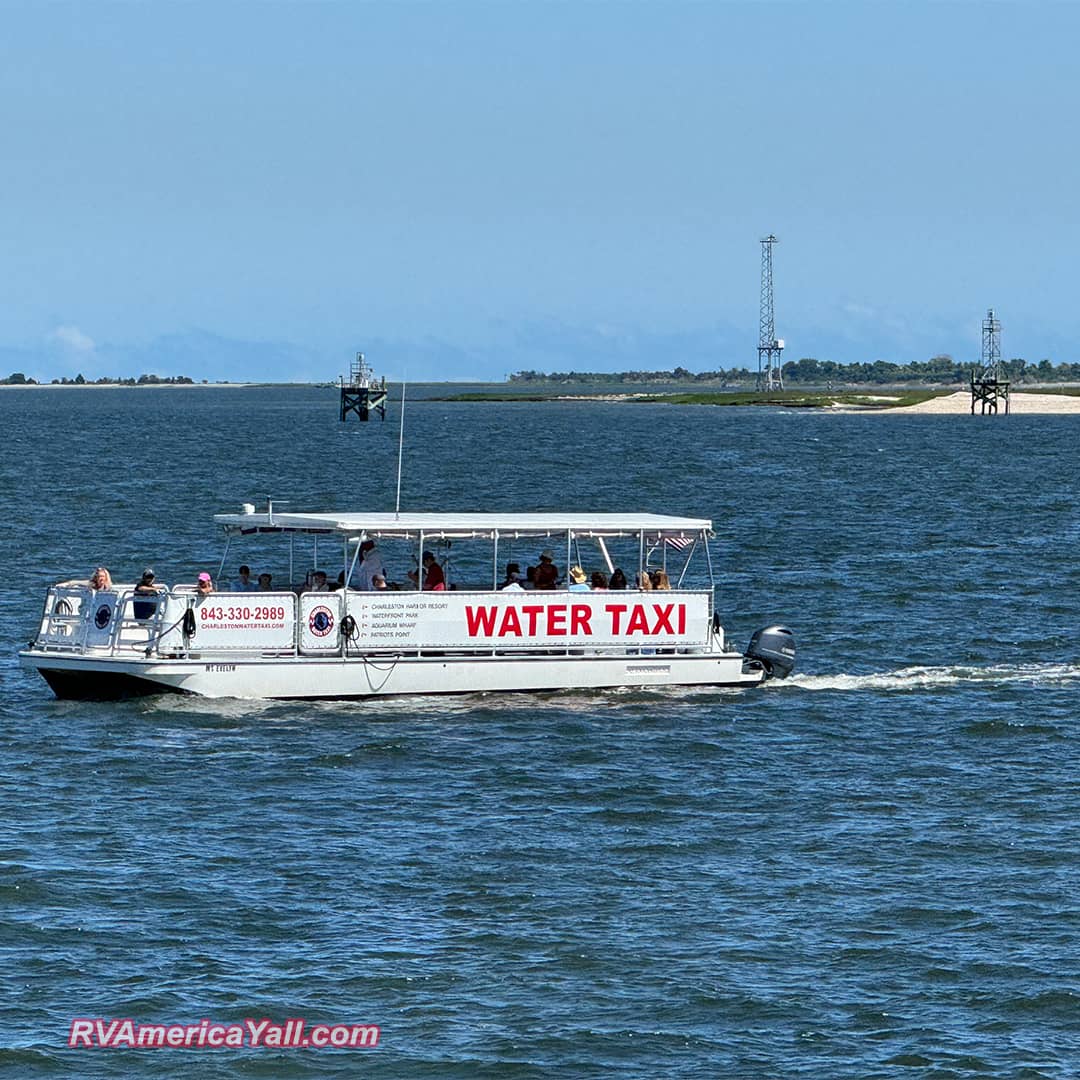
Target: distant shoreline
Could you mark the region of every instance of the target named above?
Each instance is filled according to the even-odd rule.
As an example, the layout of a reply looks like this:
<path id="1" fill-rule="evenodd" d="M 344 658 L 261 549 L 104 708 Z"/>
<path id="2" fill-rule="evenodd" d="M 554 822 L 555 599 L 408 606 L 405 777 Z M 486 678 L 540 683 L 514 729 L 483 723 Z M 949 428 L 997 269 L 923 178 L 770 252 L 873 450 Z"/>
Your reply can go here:
<path id="1" fill-rule="evenodd" d="M 122 389 L 138 390 L 151 389 L 175 389 L 179 390 L 200 389 L 216 389 L 242 388 L 268 384 L 242 383 L 173 383 L 164 381 L 153 383 L 99 383 L 95 382 L 79 383 L 0 383 L 0 389 L 25 390 L 99 390 Z"/>
<path id="2" fill-rule="evenodd" d="M 970 415 L 971 393 L 966 389 L 911 390 L 880 387 L 826 391 L 790 389 L 775 395 L 750 391 L 683 392 L 647 390 L 620 392 L 595 392 L 583 385 L 580 393 L 568 393 L 565 384 L 555 393 L 536 392 L 525 394 L 495 390 L 476 391 L 424 399 L 433 402 L 525 404 L 595 402 L 614 404 L 672 404 L 732 407 L 771 407 L 838 414 L 921 415 Z M 337 389 L 330 383 L 217 382 L 213 383 L 49 383 L 1 383 L 0 389 L 23 390 L 195 390 L 305 387 L 310 388 Z M 1059 390 L 1042 387 L 1012 391 L 1009 412 L 1021 415 L 1080 414 L 1080 388 L 1070 385 Z M 452 382 L 420 385 L 456 385 Z M 504 384 L 481 384 L 500 388 Z"/>

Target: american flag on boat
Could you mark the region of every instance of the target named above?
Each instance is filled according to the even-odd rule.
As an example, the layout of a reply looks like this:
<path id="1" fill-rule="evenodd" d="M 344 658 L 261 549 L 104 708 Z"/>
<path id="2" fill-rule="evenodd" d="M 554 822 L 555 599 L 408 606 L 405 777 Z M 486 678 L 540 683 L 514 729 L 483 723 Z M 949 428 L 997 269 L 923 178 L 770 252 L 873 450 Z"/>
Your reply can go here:
<path id="1" fill-rule="evenodd" d="M 691 546 L 694 542 L 693 538 L 678 536 L 669 536 L 664 538 L 665 544 L 675 550 L 682 551 Z"/>

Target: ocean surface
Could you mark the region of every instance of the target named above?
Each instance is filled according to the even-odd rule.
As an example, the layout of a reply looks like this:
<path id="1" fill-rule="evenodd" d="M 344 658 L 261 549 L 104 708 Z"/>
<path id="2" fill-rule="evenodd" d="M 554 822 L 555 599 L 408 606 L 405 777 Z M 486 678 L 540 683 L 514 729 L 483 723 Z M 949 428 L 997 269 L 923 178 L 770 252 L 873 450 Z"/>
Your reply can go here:
<path id="1" fill-rule="evenodd" d="M 1077 417 L 892 416 L 586 402 L 453 404 L 419 387 L 406 405 L 402 508 L 420 510 L 648 510 L 713 518 L 723 624 L 741 645 L 759 625 L 784 622 L 798 635 L 798 674 L 757 691 L 634 691 L 307 704 L 159 697 L 114 704 L 60 702 L 14 655 L 33 634 L 47 584 L 107 565 L 118 580 L 133 580 L 146 564 L 171 583 L 219 562 L 223 542 L 210 517 L 272 494 L 287 509 L 394 509 L 399 404 L 385 422 L 339 424 L 334 389 L 0 390 L 0 1074 L 16 1077 L 773 1078 L 1065 1078 L 1080 1074 L 1080 432 Z M 74 1017 L 191 1024 L 265 1018 L 380 1025 L 378 1049 L 67 1049 Z"/>

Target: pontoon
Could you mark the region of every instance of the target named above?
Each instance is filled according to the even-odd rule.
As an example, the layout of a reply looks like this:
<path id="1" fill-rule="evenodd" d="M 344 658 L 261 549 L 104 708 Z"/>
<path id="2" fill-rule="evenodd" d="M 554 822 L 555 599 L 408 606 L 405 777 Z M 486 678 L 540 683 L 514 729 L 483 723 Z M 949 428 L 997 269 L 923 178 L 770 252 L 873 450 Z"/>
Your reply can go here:
<path id="1" fill-rule="evenodd" d="M 790 674 L 796 653 L 792 633 L 779 625 L 758 630 L 745 651 L 730 648 L 716 611 L 709 520 L 649 514 L 475 513 L 282 513 L 245 504 L 241 513 L 215 516 L 227 539 L 218 574 L 219 585 L 231 552 L 245 543 L 286 542 L 289 587 L 259 592 L 197 592 L 195 585 L 176 585 L 148 598 L 129 584 L 100 589 L 71 582 L 49 588 L 37 636 L 19 657 L 38 671 L 61 698 L 108 699 L 164 692 L 240 698 L 343 699 L 391 695 L 690 685 L 748 687 Z M 618 561 L 631 587 L 607 590 L 499 588 L 507 561 L 532 562 L 541 548 L 551 548 L 563 579 L 571 565 L 611 572 Z M 365 592 L 353 587 L 367 542 L 374 541 L 389 564 L 419 566 L 423 553 L 433 551 L 446 586 L 425 591 L 423 573 L 396 573 L 389 589 Z M 341 587 L 334 591 L 307 591 L 311 572 L 297 569 L 301 566 L 340 568 Z M 672 588 L 657 592 L 633 587 L 651 569 L 663 569 Z"/>

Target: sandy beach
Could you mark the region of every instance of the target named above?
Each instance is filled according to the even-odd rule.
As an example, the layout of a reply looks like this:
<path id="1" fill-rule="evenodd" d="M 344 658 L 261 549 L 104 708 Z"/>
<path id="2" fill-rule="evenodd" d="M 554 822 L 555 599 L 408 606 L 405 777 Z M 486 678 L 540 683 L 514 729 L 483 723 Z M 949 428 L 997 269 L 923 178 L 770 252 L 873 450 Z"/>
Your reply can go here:
<path id="1" fill-rule="evenodd" d="M 1080 414 L 1080 396 L 1015 392 L 1010 395 L 1010 413 L 1023 415 L 1038 414 Z M 970 415 L 971 407 L 971 392 L 966 390 L 946 396 L 935 398 L 916 405 L 876 410 L 880 415 L 921 414 Z"/>

